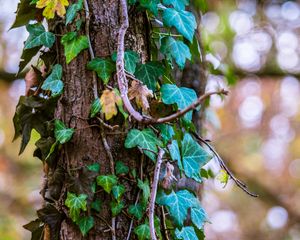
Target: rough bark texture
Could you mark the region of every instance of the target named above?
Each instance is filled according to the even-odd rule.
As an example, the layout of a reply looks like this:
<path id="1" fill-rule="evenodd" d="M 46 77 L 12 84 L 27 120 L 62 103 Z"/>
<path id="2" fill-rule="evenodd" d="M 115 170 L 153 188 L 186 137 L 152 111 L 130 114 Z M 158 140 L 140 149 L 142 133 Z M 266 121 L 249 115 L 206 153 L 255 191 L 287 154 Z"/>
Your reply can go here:
<path id="1" fill-rule="evenodd" d="M 74 187 L 74 183 L 80 183 L 80 176 L 85 173 L 77 168 L 97 162 L 101 165 L 101 174 L 110 174 L 111 172 L 109 159 L 103 145 L 99 128 L 88 128 L 89 122 L 83 119 L 88 117 L 91 103 L 94 99 L 93 94 L 92 72 L 86 70 L 86 64 L 91 59 L 87 50 L 83 52 L 75 59 L 71 63 L 67 65 L 63 55 L 63 49 L 61 45 L 57 45 L 59 63 L 63 65 L 64 73 L 63 80 L 65 84 L 64 93 L 58 104 L 56 114 L 56 118 L 60 119 L 66 123 L 68 127 L 77 129 L 71 141 L 64 146 L 58 163 L 65 171 L 70 173 L 73 177 L 70 185 L 70 179 L 65 179 L 60 196 L 60 205 L 66 214 L 67 212 L 63 204 L 66 197 L 66 192 L 71 190 L 79 191 L 80 187 Z M 115 0 L 100 0 L 98 1 L 89 1 L 90 14 L 91 18 L 90 25 L 90 35 L 92 44 L 96 57 L 109 57 L 117 48 L 117 36 L 120 25 L 120 12 L 119 1 Z M 87 237 L 83 238 L 75 225 L 69 220 L 64 220 L 61 227 L 61 239 L 66 240 L 93 239 L 112 239 L 108 226 L 105 221 L 111 225 L 111 216 L 109 203 L 111 202 L 111 197 L 103 191 L 97 194 L 97 198 L 101 200 L 102 204 L 102 210 L 99 217 L 95 216 L 95 227 L 90 232 Z M 144 14 L 135 10 L 129 11 L 130 19 L 130 27 L 126 36 L 126 47 L 139 53 L 143 62 L 149 57 L 147 49 L 148 45 L 146 33 L 147 21 Z M 124 140 L 125 134 L 120 134 L 116 135 L 104 130 L 113 156 L 115 160 L 121 160 L 132 169 L 137 167 L 140 162 L 140 156 L 137 152 L 129 151 L 124 148 Z M 130 222 L 129 218 L 121 213 L 116 219 L 116 239 L 125 239 L 127 235 Z M 132 204 L 135 200 L 136 196 L 136 190 L 128 182 L 124 181 L 127 191 L 124 198 L 126 205 Z M 65 27 L 57 27 L 55 30 L 61 34 L 65 33 Z M 122 124 L 122 116 L 117 116 L 116 120 L 118 124 Z M 111 87 L 117 85 L 115 79 L 112 79 L 109 84 Z M 120 131 L 126 132 L 126 127 L 121 127 Z M 88 191 L 83 184 L 82 191 Z M 130 239 L 134 239 L 133 234 Z M 97 90 L 100 92 L 101 87 Z"/>

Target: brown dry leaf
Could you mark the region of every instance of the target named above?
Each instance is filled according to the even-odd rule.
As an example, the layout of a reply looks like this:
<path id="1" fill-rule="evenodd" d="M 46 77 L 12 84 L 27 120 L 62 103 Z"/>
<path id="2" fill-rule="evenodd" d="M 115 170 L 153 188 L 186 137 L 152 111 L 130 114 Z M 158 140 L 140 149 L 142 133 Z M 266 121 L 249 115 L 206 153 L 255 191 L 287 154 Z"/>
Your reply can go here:
<path id="1" fill-rule="evenodd" d="M 43 12 L 43 14 L 47 19 L 51 19 L 54 18 L 55 12 L 56 12 L 58 16 L 63 17 L 66 13 L 66 9 L 65 7 L 69 5 L 69 4 L 68 0 L 39 0 L 36 5 L 37 8 L 45 8 Z"/>
<path id="2" fill-rule="evenodd" d="M 174 180 L 177 181 L 176 177 L 173 175 L 174 167 L 173 165 L 168 162 L 167 161 L 166 167 L 166 171 L 164 177 L 163 176 L 162 187 L 165 189 L 170 189 L 171 185 Z"/>
<path id="3" fill-rule="evenodd" d="M 148 96 L 149 97 L 153 98 L 153 94 L 152 90 L 150 90 L 144 85 L 140 82 L 135 80 L 133 80 L 129 89 L 128 94 L 130 100 L 135 99 L 137 106 L 141 108 L 143 112 L 148 112 L 149 107 L 150 108 L 148 100 Z"/>
<path id="4" fill-rule="evenodd" d="M 33 87 L 38 85 L 38 76 L 34 69 L 32 68 L 26 73 L 25 78 L 25 87 L 26 85 L 25 92 L 25 96 L 29 96 L 30 94 L 30 89 Z"/>
<path id="5" fill-rule="evenodd" d="M 116 96 L 115 92 L 110 90 L 104 90 L 100 98 L 101 107 L 102 107 L 101 111 L 105 114 L 105 119 L 108 120 L 112 118 L 113 116 L 117 115 L 118 112 L 116 104 L 118 100 L 118 96 Z"/>

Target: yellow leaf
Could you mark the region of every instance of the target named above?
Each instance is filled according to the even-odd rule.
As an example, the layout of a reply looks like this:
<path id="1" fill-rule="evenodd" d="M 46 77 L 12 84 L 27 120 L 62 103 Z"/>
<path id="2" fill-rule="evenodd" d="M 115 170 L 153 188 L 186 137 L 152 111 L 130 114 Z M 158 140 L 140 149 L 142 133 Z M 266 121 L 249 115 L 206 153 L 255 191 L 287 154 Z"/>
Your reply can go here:
<path id="1" fill-rule="evenodd" d="M 39 0 L 36 5 L 37 8 L 45 8 L 43 12 L 43 17 L 44 15 L 47 19 L 51 19 L 54 18 L 55 12 L 61 17 L 63 17 L 66 13 L 66 9 L 65 7 L 69 5 L 69 4 L 68 0 Z"/>
<path id="2" fill-rule="evenodd" d="M 146 87 L 148 86 L 143 85 L 141 82 L 137 81 L 133 80 L 135 81 L 132 81 L 131 86 L 129 89 L 128 95 L 130 100 L 134 99 L 135 98 L 136 103 L 138 107 L 142 108 L 143 113 L 144 112 L 147 112 L 149 108 L 148 96 L 149 97 L 153 98 L 153 92 Z"/>
<path id="3" fill-rule="evenodd" d="M 117 115 L 118 112 L 116 104 L 118 100 L 119 100 L 114 91 L 106 90 L 104 90 L 103 93 L 100 98 L 101 107 L 102 107 L 101 111 L 105 114 L 105 119 L 108 120 L 112 118 L 113 116 Z"/>

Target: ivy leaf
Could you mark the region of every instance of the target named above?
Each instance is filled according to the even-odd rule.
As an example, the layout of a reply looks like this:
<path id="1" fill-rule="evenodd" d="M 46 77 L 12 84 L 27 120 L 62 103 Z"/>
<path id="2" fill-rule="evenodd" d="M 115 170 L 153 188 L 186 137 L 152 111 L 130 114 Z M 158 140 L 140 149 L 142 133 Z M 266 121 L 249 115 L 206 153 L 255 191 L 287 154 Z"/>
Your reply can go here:
<path id="1" fill-rule="evenodd" d="M 66 13 L 66 25 L 67 25 L 72 22 L 73 22 L 74 18 L 76 17 L 77 11 L 78 13 L 81 9 L 82 11 L 83 5 L 83 0 L 79 0 L 78 2 L 69 6 Z"/>
<path id="2" fill-rule="evenodd" d="M 191 54 L 189 48 L 184 42 L 177 40 L 177 41 L 172 37 L 164 37 L 161 41 L 161 52 L 166 55 L 168 59 L 174 58 L 180 69 L 183 69 L 185 65 L 186 59 L 191 60 Z"/>
<path id="3" fill-rule="evenodd" d="M 78 224 L 80 230 L 83 236 L 86 236 L 89 231 L 93 228 L 94 224 L 94 218 L 91 216 L 87 217 L 84 217 L 79 219 Z"/>
<path id="4" fill-rule="evenodd" d="M 171 158 L 173 161 L 177 161 L 178 166 L 180 170 L 183 170 L 183 168 L 181 160 L 180 152 L 177 140 L 173 140 L 171 143 L 171 144 L 168 145 L 168 149 L 170 153 Z"/>
<path id="5" fill-rule="evenodd" d="M 21 0 L 18 5 L 16 14 L 16 18 L 13 24 L 10 29 L 11 29 L 27 25 L 30 20 L 35 20 L 37 12 L 37 10 L 34 6 L 30 4 L 30 0 Z"/>
<path id="6" fill-rule="evenodd" d="M 160 131 L 160 135 L 164 142 L 167 143 L 175 134 L 172 126 L 171 126 L 167 124 L 160 124 L 156 126 Z"/>
<path id="7" fill-rule="evenodd" d="M 117 161 L 115 165 L 115 170 L 117 175 L 128 174 L 129 170 L 128 166 L 126 166 L 123 162 L 119 161 Z"/>
<path id="8" fill-rule="evenodd" d="M 124 66 L 126 71 L 132 74 L 136 73 L 135 72 L 136 66 L 140 61 L 140 58 L 138 54 L 134 51 L 129 50 L 124 52 L 124 60 L 125 66 Z M 115 63 L 117 59 L 117 53 L 116 52 L 112 55 L 112 59 Z"/>
<path id="9" fill-rule="evenodd" d="M 114 90 L 104 90 L 100 98 L 100 104 L 102 108 L 101 110 L 103 114 L 104 112 L 105 118 L 106 120 L 110 120 L 113 116 L 117 115 L 118 111 L 117 107 L 118 101 L 121 101 L 122 104 L 122 100 L 120 100 L 120 97 L 116 95 Z"/>
<path id="10" fill-rule="evenodd" d="M 140 225 L 134 229 L 134 233 L 137 235 L 138 239 L 139 240 L 143 240 L 150 239 L 150 231 L 149 224 L 147 223 Z"/>
<path id="11" fill-rule="evenodd" d="M 61 79 L 62 77 L 62 67 L 60 64 L 56 64 L 53 68 L 51 73 L 46 79 L 43 84 L 41 88 L 44 90 L 48 90 L 52 92 L 52 96 L 54 97 L 62 94 L 64 85 Z"/>
<path id="12" fill-rule="evenodd" d="M 150 196 L 150 188 L 148 179 L 147 178 L 144 182 L 139 179 L 138 180 L 138 186 L 143 192 L 143 196 L 142 201 L 144 205 L 147 205 L 148 200 Z"/>
<path id="13" fill-rule="evenodd" d="M 112 216 L 114 217 L 121 213 L 121 212 L 124 207 L 125 206 L 123 202 L 113 202 L 115 201 L 111 202 L 110 207 L 111 205 Z"/>
<path id="14" fill-rule="evenodd" d="M 156 16 L 158 15 L 158 7 L 157 5 L 159 4 L 159 0 L 141 0 L 139 1 L 141 6 L 147 9 L 151 12 Z"/>
<path id="15" fill-rule="evenodd" d="M 180 88 L 173 84 L 166 84 L 161 87 L 162 101 L 166 104 L 174 104 L 176 103 L 179 110 L 181 110 L 185 108 L 197 100 L 197 96 L 194 90 L 189 88 L 182 87 Z M 189 121 L 191 121 L 192 117 L 192 110 L 184 115 L 184 118 Z"/>
<path id="16" fill-rule="evenodd" d="M 163 194 L 165 193 L 159 192 L 157 199 L 157 202 L 162 205 L 166 205 L 169 209 L 170 214 L 174 220 L 174 223 L 177 225 L 182 226 L 185 219 L 186 219 L 188 210 L 189 208 L 194 206 L 197 204 L 197 200 L 193 194 L 186 190 L 181 190 L 175 193 L 173 190 L 169 195 L 167 195 Z"/>
<path id="17" fill-rule="evenodd" d="M 181 11 L 179 10 L 183 10 L 185 9 L 185 5 L 186 7 L 189 3 L 189 0 L 163 0 L 163 3 L 166 5 L 172 5 L 176 10 Z"/>
<path id="18" fill-rule="evenodd" d="M 73 32 L 69 32 L 62 37 L 61 42 L 62 43 L 64 47 L 64 52 L 66 57 L 66 61 L 68 65 L 75 57 L 77 57 L 80 52 L 89 47 L 89 44 L 87 36 L 77 36 L 77 34 Z"/>
<path id="19" fill-rule="evenodd" d="M 115 199 L 119 202 L 123 194 L 125 193 L 126 189 L 124 185 L 116 185 L 112 187 L 112 193 Z"/>
<path id="20" fill-rule="evenodd" d="M 28 24 L 26 27 L 27 31 L 29 32 L 29 36 L 26 41 L 25 44 L 24 49 L 29 49 L 34 48 L 40 46 L 44 46 L 50 48 L 52 47 L 55 41 L 55 36 L 54 34 L 50 32 L 46 32 L 45 28 L 44 27 L 41 23 L 37 23 L 35 24 Z"/>
<path id="21" fill-rule="evenodd" d="M 113 91 L 114 91 L 116 104 L 120 113 L 122 114 L 125 120 L 127 119 L 129 115 L 127 114 L 129 113 L 126 113 L 123 107 L 123 102 L 121 97 L 120 94 L 119 90 L 116 88 L 114 88 Z"/>
<path id="22" fill-rule="evenodd" d="M 180 10 L 182 11 L 177 11 L 176 9 L 170 8 L 166 8 L 163 13 L 163 19 L 164 25 L 168 26 L 169 27 L 175 27 L 180 34 L 181 34 L 187 39 L 191 42 L 193 42 L 192 41 L 197 24 L 194 16 L 191 12 Z"/>
<path id="23" fill-rule="evenodd" d="M 193 227 L 183 227 L 180 232 L 178 229 L 176 229 L 175 234 L 177 238 L 177 239 L 188 240 L 193 240 L 198 239 L 198 238 Z"/>
<path id="24" fill-rule="evenodd" d="M 153 98 L 153 94 L 152 90 L 150 90 L 144 85 L 141 82 L 134 80 L 131 82 L 131 86 L 129 89 L 128 94 L 129 100 L 135 99 L 135 101 L 138 107 L 142 108 L 143 113 L 144 112 L 148 112 L 149 107 L 150 108 L 148 100 L 148 98 Z"/>
<path id="25" fill-rule="evenodd" d="M 157 146 L 162 146 L 161 142 L 150 128 L 146 128 L 141 131 L 137 129 L 131 129 L 127 135 L 125 142 L 125 147 L 128 148 L 138 147 L 142 148 L 144 153 L 150 158 L 150 159 L 155 160 L 157 155 L 153 154 L 158 152 Z M 146 150 L 148 149 L 149 151 Z"/>
<path id="26" fill-rule="evenodd" d="M 106 59 L 96 58 L 89 62 L 87 66 L 88 70 L 90 70 L 95 71 L 100 79 L 106 84 L 107 84 L 112 74 L 115 70 L 115 65 L 110 59 Z"/>
<path id="27" fill-rule="evenodd" d="M 161 76 L 163 75 L 164 70 L 161 64 L 162 63 L 154 62 L 148 62 L 144 64 L 138 64 L 135 72 L 135 76 L 144 83 L 147 87 L 153 91 L 155 91 L 156 87 L 157 79 Z"/>
<path id="28" fill-rule="evenodd" d="M 63 144 L 69 141 L 72 137 L 75 130 L 72 128 L 67 128 L 63 122 L 61 121 L 56 119 L 55 122 L 55 131 L 54 129 L 55 138 L 61 143 L 59 144 Z"/>
<path id="29" fill-rule="evenodd" d="M 101 175 L 97 177 L 97 184 L 103 188 L 106 192 L 110 194 L 111 190 L 112 190 L 113 186 L 117 184 L 117 177 L 114 175 Z"/>
<path id="30" fill-rule="evenodd" d="M 62 17 L 65 15 L 66 11 L 65 7 L 69 5 L 69 4 L 68 0 L 38 0 L 36 4 L 36 8 L 41 8 L 39 9 L 45 8 L 43 11 L 43 17 L 44 15 L 47 19 L 51 19 L 54 18 L 55 12 L 56 12 L 58 16 Z"/>
<path id="31" fill-rule="evenodd" d="M 32 59 L 39 51 L 41 47 L 39 46 L 40 47 L 36 47 L 28 49 L 23 49 L 23 51 L 20 59 L 19 66 L 18 74 L 23 70 Z"/>
<path id="32" fill-rule="evenodd" d="M 89 171 L 97 172 L 97 174 L 100 170 L 100 164 L 98 163 L 93 163 L 95 164 L 88 165 L 87 168 Z"/>
<path id="33" fill-rule="evenodd" d="M 101 107 L 100 98 L 98 98 L 94 100 L 91 106 L 90 113 L 90 117 L 92 118 L 96 116 L 101 110 Z"/>
<path id="34" fill-rule="evenodd" d="M 69 213 L 71 218 L 73 221 L 73 222 L 77 222 L 78 218 L 79 220 L 80 210 L 85 211 L 88 209 L 86 208 L 87 202 L 87 197 L 89 197 L 85 194 L 82 194 L 78 195 L 68 192 L 67 194 L 67 198 L 65 201 L 65 205 L 70 209 Z"/>
<path id="35" fill-rule="evenodd" d="M 217 176 L 216 179 L 222 184 L 224 184 L 224 188 L 226 186 L 229 180 L 229 176 L 225 170 L 223 168 Z"/>
<path id="36" fill-rule="evenodd" d="M 191 210 L 191 218 L 193 223 L 199 230 L 202 229 L 204 224 L 207 220 L 207 215 L 205 211 L 201 206 L 199 202 L 197 205 L 197 207 L 192 207 Z"/>
<path id="37" fill-rule="evenodd" d="M 199 182 L 201 182 L 201 178 L 200 173 L 201 168 L 210 160 L 211 156 L 193 139 L 190 134 L 186 133 L 182 142 L 182 157 L 185 175 Z"/>
<path id="38" fill-rule="evenodd" d="M 136 216 L 136 219 L 140 221 L 142 219 L 143 215 L 143 206 L 139 203 L 135 205 L 130 205 L 128 209 L 128 213 L 134 216 L 135 218 Z"/>

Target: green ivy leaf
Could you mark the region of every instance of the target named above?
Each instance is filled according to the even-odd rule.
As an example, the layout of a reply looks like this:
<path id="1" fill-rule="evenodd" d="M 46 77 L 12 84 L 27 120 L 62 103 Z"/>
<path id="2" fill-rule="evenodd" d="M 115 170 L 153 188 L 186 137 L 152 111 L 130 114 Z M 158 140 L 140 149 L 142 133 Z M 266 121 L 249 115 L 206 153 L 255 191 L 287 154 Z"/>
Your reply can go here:
<path id="1" fill-rule="evenodd" d="M 125 193 L 126 189 L 124 185 L 116 185 L 112 187 L 112 193 L 115 199 L 119 202 L 124 193 Z"/>
<path id="2" fill-rule="evenodd" d="M 110 207 L 111 205 L 112 216 L 114 217 L 121 213 L 121 212 L 124 207 L 125 206 L 123 202 L 113 202 L 115 201 L 111 202 Z"/>
<path id="3" fill-rule="evenodd" d="M 229 180 L 229 176 L 225 170 L 223 168 L 219 173 L 216 178 L 221 184 L 224 184 L 224 188 L 226 186 Z"/>
<path id="4" fill-rule="evenodd" d="M 191 42 L 193 42 L 192 41 L 197 24 L 194 16 L 191 12 L 185 11 L 177 11 L 176 9 L 170 8 L 166 8 L 163 13 L 163 19 L 164 25 L 168 26 L 169 27 L 175 27 L 180 34 L 181 34 L 187 39 Z"/>
<path id="5" fill-rule="evenodd" d="M 76 17 L 77 11 L 78 13 L 81 9 L 82 11 L 83 5 L 83 0 L 79 0 L 78 2 L 69 6 L 66 12 L 66 25 L 67 25 L 72 22 L 73 22 L 74 18 Z"/>
<path id="6" fill-rule="evenodd" d="M 46 32 L 45 28 L 44 27 L 41 23 L 37 23 L 35 24 L 28 24 L 26 27 L 27 31 L 29 32 L 29 36 L 26 41 L 25 44 L 24 49 L 29 49 L 34 48 L 40 46 L 44 46 L 50 48 L 52 47 L 55 41 L 55 36 L 54 34 L 50 32 Z"/>
<path id="7" fill-rule="evenodd" d="M 99 163 L 95 163 L 90 165 L 89 166 L 88 164 L 87 169 L 91 171 L 96 172 L 98 173 L 100 170 L 100 164 Z"/>
<path id="8" fill-rule="evenodd" d="M 18 74 L 23 70 L 32 59 L 39 51 L 41 47 L 39 47 L 41 46 L 29 49 L 23 49 L 23 51 L 20 59 L 19 66 Z"/>
<path id="9" fill-rule="evenodd" d="M 192 207 L 191 210 L 191 218 L 193 223 L 199 230 L 202 229 L 204 224 L 207 220 L 207 215 L 205 211 L 201 206 L 200 203 L 196 205 L 198 206 L 196 207 Z"/>
<path id="10" fill-rule="evenodd" d="M 139 1 L 141 6 L 147 9 L 151 12 L 156 16 L 158 15 L 158 8 L 157 4 L 158 5 L 160 1 L 158 0 L 141 0 Z"/>
<path id="11" fill-rule="evenodd" d="M 140 225 L 134 229 L 134 233 L 137 235 L 138 239 L 139 240 L 143 240 L 150 239 L 150 231 L 149 224 L 147 223 Z"/>
<path id="12" fill-rule="evenodd" d="M 97 184 L 103 188 L 106 192 L 110 194 L 111 190 L 112 190 L 113 186 L 117 184 L 117 177 L 114 175 L 101 175 L 97 177 Z"/>
<path id="13" fill-rule="evenodd" d="M 72 137 L 75 130 L 72 128 L 66 128 L 65 124 L 61 121 L 56 119 L 55 122 L 55 128 L 54 132 L 56 140 L 60 142 L 60 144 L 63 144 L 69 141 Z"/>
<path id="14" fill-rule="evenodd" d="M 64 86 L 64 84 L 61 79 L 62 79 L 62 67 L 60 64 L 56 64 L 53 68 L 51 73 L 46 79 L 41 87 L 44 90 L 48 90 L 52 92 L 52 96 L 54 97 L 62 94 Z"/>
<path id="15" fill-rule="evenodd" d="M 166 5 L 172 5 L 176 10 L 181 11 L 179 10 L 183 10 L 185 9 L 185 5 L 186 7 L 189 3 L 189 0 L 163 0 L 163 3 Z"/>
<path id="16" fill-rule="evenodd" d="M 101 208 L 101 201 L 98 199 L 96 200 L 93 202 L 92 201 L 91 208 L 98 212 L 100 212 Z"/>
<path id="17" fill-rule="evenodd" d="M 155 62 L 148 62 L 144 64 L 138 64 L 135 72 L 135 76 L 145 84 L 150 90 L 155 91 L 158 78 L 163 75 L 164 71 L 164 70 L 161 63 Z"/>
<path id="18" fill-rule="evenodd" d="M 94 224 L 94 218 L 91 216 L 87 217 L 84 217 L 79 219 L 78 224 L 80 230 L 83 236 L 86 236 L 89 231 L 93 228 Z"/>
<path id="19" fill-rule="evenodd" d="M 174 223 L 177 225 L 182 226 L 187 216 L 188 209 L 194 206 L 196 206 L 197 202 L 197 198 L 187 190 L 181 190 L 177 192 L 172 191 L 169 195 L 165 195 L 164 193 L 160 192 L 158 193 L 157 202 L 162 205 L 166 205 L 169 209 L 170 214 L 174 220 Z"/>
<path id="20" fill-rule="evenodd" d="M 114 62 L 111 61 L 113 60 L 107 59 L 96 58 L 94 59 L 88 63 L 87 67 L 89 71 L 90 70 L 95 71 L 100 79 L 106 84 L 107 84 L 112 74 L 115 70 L 116 69 L 115 66 Z"/>
<path id="21" fill-rule="evenodd" d="M 96 116 L 101 110 L 101 107 L 100 98 L 98 98 L 94 100 L 91 106 L 90 113 L 90 117 L 92 118 Z"/>
<path id="22" fill-rule="evenodd" d="M 135 205 L 130 205 L 128 209 L 128 213 L 134 216 L 135 218 L 136 216 L 136 219 L 140 221 L 142 219 L 143 215 L 143 206 L 139 203 Z"/>
<path id="23" fill-rule="evenodd" d="M 75 57 L 77 57 L 80 52 L 89 47 L 89 44 L 87 36 L 77 36 L 77 33 L 74 34 L 74 32 L 69 32 L 62 37 L 61 42 L 62 43 L 64 47 L 64 52 L 66 57 L 66 61 L 68 65 Z"/>
<path id="24" fill-rule="evenodd" d="M 125 147 L 128 148 L 139 147 L 143 149 L 143 151 L 150 159 L 155 160 L 156 158 L 156 154 L 154 154 L 158 152 L 157 146 L 162 146 L 161 142 L 150 128 L 146 128 L 141 131 L 137 129 L 131 129 L 127 135 L 125 142 Z M 151 150 L 149 151 L 145 150 L 147 149 Z"/>
<path id="25" fill-rule="evenodd" d="M 166 84 L 161 87 L 162 101 L 166 104 L 174 104 L 176 103 L 179 110 L 181 110 L 185 108 L 197 100 L 197 96 L 195 91 L 193 89 L 182 87 L 180 88 L 173 84 Z M 184 115 L 184 118 L 189 121 L 191 121 L 192 117 L 192 110 Z"/>
<path id="26" fill-rule="evenodd" d="M 147 204 L 148 200 L 150 196 L 150 187 L 148 179 L 147 178 L 144 182 L 139 179 L 138 180 L 138 186 L 143 192 L 143 196 L 142 201 L 145 207 Z"/>
<path id="27" fill-rule="evenodd" d="M 183 69 L 185 65 L 186 59 L 191 60 L 191 54 L 189 48 L 184 42 L 177 40 L 177 41 L 172 37 L 164 37 L 161 41 L 161 52 L 166 55 L 168 59 L 174 58 L 180 69 Z"/>
<path id="28" fill-rule="evenodd" d="M 156 126 L 160 131 L 160 135 L 162 138 L 164 142 L 165 143 L 166 143 L 170 140 L 172 139 L 172 138 L 175 134 L 172 126 L 171 126 L 167 124 L 160 124 Z"/>
<path id="29" fill-rule="evenodd" d="M 132 74 L 136 73 L 135 72 L 137 63 L 141 62 L 140 61 L 140 58 L 138 54 L 134 51 L 129 50 L 124 52 L 124 56 L 125 70 Z M 117 58 L 117 53 L 116 52 L 112 55 L 112 59 L 115 63 Z"/>
<path id="30" fill-rule="evenodd" d="M 115 165 L 116 176 L 117 175 L 119 175 L 126 174 L 124 175 L 128 174 L 129 170 L 128 166 L 126 166 L 123 162 L 119 161 L 117 161 Z"/>
<path id="31" fill-rule="evenodd" d="M 176 229 L 175 234 L 177 238 L 177 239 L 188 240 L 193 240 L 198 239 L 198 238 L 193 227 L 183 227 L 180 232 L 178 229 Z"/>
<path id="32" fill-rule="evenodd" d="M 87 202 L 87 197 L 89 197 L 85 194 L 81 194 L 78 196 L 75 194 L 68 192 L 67 194 L 67 198 L 65 201 L 65 205 L 70 209 L 69 214 L 73 222 L 77 222 L 78 218 L 79 220 L 80 210 L 85 211 L 88 209 L 86 208 Z"/>
<path id="33" fill-rule="evenodd" d="M 178 166 L 180 170 L 183 170 L 183 168 L 181 160 L 180 152 L 177 140 L 173 140 L 171 143 L 171 144 L 168 145 L 168 149 L 170 153 L 171 158 L 173 161 L 177 161 Z"/>
<path id="34" fill-rule="evenodd" d="M 190 134 L 186 133 L 182 142 L 182 157 L 185 175 L 199 182 L 201 182 L 201 178 L 200 173 L 201 168 L 210 160 L 211 156 L 193 139 Z"/>
<path id="35" fill-rule="evenodd" d="M 35 20 L 36 14 L 37 14 L 37 10 L 34 6 L 30 4 L 30 0 L 21 0 L 18 5 L 16 14 L 16 18 L 13 24 L 10 29 L 11 29 L 27 25 L 30 20 Z"/>

